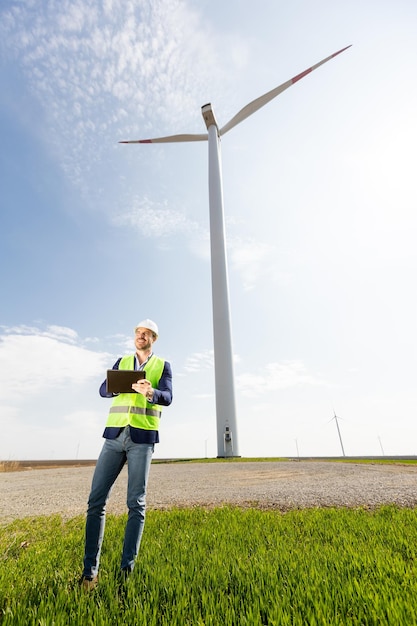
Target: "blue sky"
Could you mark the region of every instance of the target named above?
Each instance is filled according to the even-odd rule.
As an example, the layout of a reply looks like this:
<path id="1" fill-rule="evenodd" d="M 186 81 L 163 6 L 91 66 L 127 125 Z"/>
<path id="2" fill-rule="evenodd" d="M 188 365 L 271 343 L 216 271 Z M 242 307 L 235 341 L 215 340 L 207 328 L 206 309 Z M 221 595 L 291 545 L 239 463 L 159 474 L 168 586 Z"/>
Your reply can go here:
<path id="1" fill-rule="evenodd" d="M 346 454 L 417 454 L 417 302 L 414 285 L 417 267 L 417 193 L 415 179 L 417 88 L 416 4 L 412 2 L 312 2 L 169 0 L 3 1 L 0 10 L 0 190 L 1 284 L 0 329 L 0 459 L 93 458 L 99 453 L 108 402 L 97 396 L 106 369 L 131 348 L 134 325 L 146 316 L 156 320 L 161 332 L 154 350 L 173 364 L 175 401 L 164 413 L 156 457 L 192 457 L 217 455 L 214 386 L 208 217 L 207 143 L 121 146 L 118 141 L 187 132 L 205 133 L 200 106 L 211 101 L 221 126 L 247 103 L 347 45 L 353 47 L 303 79 L 222 138 L 223 176 L 240 454 L 251 456 L 337 455 L 341 452 L 333 415 L 337 413 Z"/>

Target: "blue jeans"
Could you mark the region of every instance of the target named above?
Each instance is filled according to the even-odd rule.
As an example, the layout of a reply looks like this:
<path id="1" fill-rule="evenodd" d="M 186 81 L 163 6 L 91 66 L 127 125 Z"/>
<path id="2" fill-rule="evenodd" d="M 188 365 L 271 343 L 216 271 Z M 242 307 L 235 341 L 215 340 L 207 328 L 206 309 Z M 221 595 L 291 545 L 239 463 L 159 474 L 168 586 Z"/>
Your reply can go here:
<path id="1" fill-rule="evenodd" d="M 125 532 L 121 564 L 123 570 L 132 571 L 137 557 L 145 521 L 146 495 L 147 482 L 154 448 L 154 444 L 139 444 L 132 442 L 129 432 L 129 427 L 125 427 L 116 439 L 106 439 L 96 464 L 88 504 L 85 534 L 84 576 L 93 577 L 98 573 L 101 549 L 104 535 L 106 510 L 106 504 L 115 481 L 127 461 L 128 468 L 128 478 L 127 495 L 128 517 Z"/>

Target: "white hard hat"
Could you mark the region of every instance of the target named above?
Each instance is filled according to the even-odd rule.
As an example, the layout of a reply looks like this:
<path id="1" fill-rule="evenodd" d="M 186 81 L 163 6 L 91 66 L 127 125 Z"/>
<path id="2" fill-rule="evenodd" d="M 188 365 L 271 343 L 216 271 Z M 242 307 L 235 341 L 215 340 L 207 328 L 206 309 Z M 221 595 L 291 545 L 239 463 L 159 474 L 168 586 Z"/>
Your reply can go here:
<path id="1" fill-rule="evenodd" d="M 136 332 L 137 328 L 145 328 L 153 332 L 156 336 L 157 338 L 159 333 L 157 324 L 153 321 L 149 319 L 145 319 L 136 325 L 135 330 Z"/>

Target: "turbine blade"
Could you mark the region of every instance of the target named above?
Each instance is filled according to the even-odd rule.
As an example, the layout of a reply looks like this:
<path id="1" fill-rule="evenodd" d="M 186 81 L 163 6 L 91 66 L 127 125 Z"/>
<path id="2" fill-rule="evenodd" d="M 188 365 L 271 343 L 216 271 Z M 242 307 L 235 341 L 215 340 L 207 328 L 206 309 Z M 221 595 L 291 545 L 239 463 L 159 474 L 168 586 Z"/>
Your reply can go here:
<path id="1" fill-rule="evenodd" d="M 277 87 L 256 99 L 251 102 L 242 109 L 227 123 L 220 129 L 220 136 L 224 134 L 258 110 L 269 102 L 285 90 L 316 69 L 328 61 L 332 59 L 344 51 L 351 47 L 351 44 L 326 58 Z"/>
<path id="2" fill-rule="evenodd" d="M 151 143 L 162 143 L 181 142 L 204 141 L 208 139 L 208 134 L 180 134 L 176 135 L 164 137 L 149 139 L 137 140 L 119 141 L 118 143 L 126 144 Z"/>

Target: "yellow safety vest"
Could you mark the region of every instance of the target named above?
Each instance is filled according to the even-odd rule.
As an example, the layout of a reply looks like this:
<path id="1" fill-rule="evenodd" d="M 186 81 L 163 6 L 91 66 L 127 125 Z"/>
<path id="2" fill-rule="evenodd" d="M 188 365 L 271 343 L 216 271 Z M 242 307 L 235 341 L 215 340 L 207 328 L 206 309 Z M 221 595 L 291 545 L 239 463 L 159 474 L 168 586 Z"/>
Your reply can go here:
<path id="1" fill-rule="evenodd" d="M 106 427 L 124 427 L 128 425 L 145 430 L 158 430 L 162 407 L 159 405 L 149 403 L 143 395 L 132 391 L 132 393 L 124 393 L 114 397 L 112 405 L 109 412 Z M 157 388 L 162 375 L 165 363 L 163 359 L 152 355 L 144 368 L 146 375 L 146 379 L 149 380 L 153 388 Z M 119 369 L 128 370 L 134 370 L 134 355 L 130 355 L 122 358 L 119 364 Z"/>

